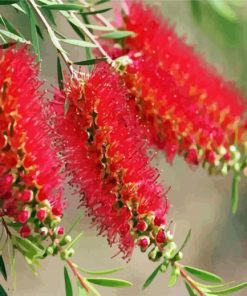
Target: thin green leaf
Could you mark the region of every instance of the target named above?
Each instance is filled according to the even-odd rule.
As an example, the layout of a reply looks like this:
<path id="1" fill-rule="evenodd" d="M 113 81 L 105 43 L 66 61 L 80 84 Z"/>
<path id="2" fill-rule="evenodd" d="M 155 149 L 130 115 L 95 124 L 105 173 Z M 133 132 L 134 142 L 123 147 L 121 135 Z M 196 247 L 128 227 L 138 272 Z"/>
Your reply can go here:
<path id="1" fill-rule="evenodd" d="M 189 294 L 189 296 L 197 296 L 196 292 L 195 294 L 194 292 L 190 286 L 185 282 L 185 285 L 187 290 Z"/>
<path id="2" fill-rule="evenodd" d="M 119 288 L 128 287 L 133 286 L 131 285 L 133 284 L 128 281 L 119 279 L 107 278 L 87 278 L 86 280 L 91 283 L 102 286 L 111 287 Z"/>
<path id="3" fill-rule="evenodd" d="M 15 248 L 14 248 L 11 240 L 9 240 L 8 245 L 8 252 L 10 264 L 11 270 L 12 279 L 14 290 L 16 287 L 16 263 L 15 252 Z"/>
<path id="4" fill-rule="evenodd" d="M 174 266 L 173 265 L 172 269 L 168 284 L 168 287 L 172 287 L 176 284 L 178 277 L 178 275 L 176 271 L 176 267 Z"/>
<path id="5" fill-rule="evenodd" d="M 72 223 L 63 236 L 61 240 L 62 240 L 66 237 L 65 236 L 69 235 L 76 225 L 79 223 L 83 216 L 83 214 L 79 214 Z"/>
<path id="6" fill-rule="evenodd" d="M 31 34 L 32 42 L 36 55 L 37 53 L 38 61 L 42 60 L 41 59 L 41 56 L 39 42 L 38 35 L 36 27 L 36 22 L 37 24 L 36 18 L 31 8 L 29 7 L 29 15 L 31 30 Z"/>
<path id="7" fill-rule="evenodd" d="M 191 234 L 192 230 L 190 229 L 187 234 L 185 239 L 182 245 L 175 255 L 174 256 L 175 258 L 178 254 L 178 253 L 182 251 L 187 244 L 191 236 Z"/>
<path id="8" fill-rule="evenodd" d="M 114 30 L 110 27 L 100 26 L 99 25 L 85 24 L 85 28 L 86 27 L 90 29 L 96 30 L 97 31 L 110 31 Z"/>
<path id="9" fill-rule="evenodd" d="M 204 270 L 196 268 L 189 266 L 184 266 L 184 269 L 191 274 L 196 277 L 205 281 L 219 283 L 223 282 L 222 278 L 219 277 L 219 276 Z"/>
<path id="10" fill-rule="evenodd" d="M 2 286 L 1 284 L 0 286 L 0 296 L 8 296 L 6 292 Z"/>
<path id="11" fill-rule="evenodd" d="M 7 274 L 4 261 L 2 255 L 0 255 L 0 272 L 3 276 L 6 281 L 7 281 Z"/>
<path id="12" fill-rule="evenodd" d="M 87 286 L 89 290 L 89 292 L 88 292 L 81 286 L 80 282 L 77 282 L 78 288 L 78 290 L 79 296 L 93 296 L 91 295 L 97 296 L 101 296 L 101 295 L 94 286 L 85 279 L 84 278 L 85 283 Z"/>
<path id="13" fill-rule="evenodd" d="M 58 81 L 59 89 L 62 90 L 64 89 L 63 81 L 63 77 L 62 68 L 59 56 L 57 58 L 57 73 Z"/>
<path id="14" fill-rule="evenodd" d="M 105 270 L 99 271 L 90 271 L 86 269 L 79 267 L 77 269 L 87 274 L 96 275 L 100 275 L 111 274 L 119 271 L 123 269 L 123 267 L 120 267 L 112 269 Z"/>
<path id="15" fill-rule="evenodd" d="M 21 0 L 0 0 L 0 5 L 8 5 L 17 3 Z"/>
<path id="16" fill-rule="evenodd" d="M 238 291 L 245 288 L 246 286 L 247 288 L 247 282 L 243 283 L 242 283 L 233 287 L 227 289 L 215 291 L 210 292 L 206 292 L 211 295 L 212 294 L 221 295 L 230 294 Z"/>
<path id="17" fill-rule="evenodd" d="M 39 36 L 43 41 L 44 39 L 44 37 L 40 28 L 36 23 L 36 29 Z"/>
<path id="18" fill-rule="evenodd" d="M 96 58 L 94 59 L 86 60 L 84 61 L 74 62 L 74 64 L 79 65 L 92 65 L 102 61 L 104 61 L 107 59 L 105 58 Z"/>
<path id="19" fill-rule="evenodd" d="M 80 4 L 69 3 L 67 4 L 50 4 L 41 6 L 41 8 L 46 9 L 52 10 L 69 11 L 78 11 L 78 10 L 80 11 L 84 9 L 85 8 L 84 6 Z"/>
<path id="20" fill-rule="evenodd" d="M 227 2 L 228 1 L 222 0 L 208 0 L 209 3 L 214 10 L 220 15 L 224 18 L 228 20 L 229 21 L 233 22 L 237 22 L 238 18 L 235 11 L 231 7 Z"/>
<path id="21" fill-rule="evenodd" d="M 106 9 L 96 10 L 92 11 L 80 12 L 81 15 L 90 15 L 101 14 L 109 11 L 113 8 L 104 8 Z"/>
<path id="22" fill-rule="evenodd" d="M 129 31 L 112 31 L 114 32 L 107 33 L 100 36 L 100 38 L 109 39 L 120 39 L 125 38 L 131 36 L 135 35 L 134 34 L 133 32 Z"/>
<path id="23" fill-rule="evenodd" d="M 6 29 L 8 31 L 14 34 L 23 38 L 25 37 L 14 27 L 14 26 L 11 22 L 2 16 L 0 16 L 0 22 Z"/>
<path id="24" fill-rule="evenodd" d="M 23 253 L 23 255 L 27 257 L 32 260 L 32 259 L 37 258 L 42 258 L 45 252 L 46 251 L 40 248 L 29 240 L 30 239 L 24 239 L 20 237 L 14 236 L 12 236 L 12 241 L 15 246 L 19 251 Z"/>
<path id="25" fill-rule="evenodd" d="M 64 276 L 65 286 L 66 296 L 73 296 L 73 291 L 72 286 L 68 272 L 66 267 L 64 267 Z"/>
<path id="26" fill-rule="evenodd" d="M 47 29 L 52 42 L 57 49 L 62 52 L 65 52 L 61 46 L 61 45 L 53 30 L 50 28 Z"/>
<path id="27" fill-rule="evenodd" d="M 157 275 L 159 273 L 161 264 L 151 273 L 151 274 L 147 279 L 143 285 L 142 289 L 143 288 L 144 289 L 148 287 L 153 281 Z"/>
<path id="28" fill-rule="evenodd" d="M 232 183 L 232 187 L 231 202 L 231 209 L 233 214 L 235 214 L 237 210 L 238 206 L 239 192 L 238 193 L 239 177 L 239 172 L 237 172 L 233 177 Z"/>
<path id="29" fill-rule="evenodd" d="M 8 31 L 1 29 L 0 28 L 0 33 L 9 38 L 18 42 L 24 43 L 28 43 L 28 41 L 21 37 Z"/>
<path id="30" fill-rule="evenodd" d="M 74 25 L 74 23 L 72 23 L 72 22 L 68 20 L 68 22 L 72 28 L 76 33 L 78 36 L 84 40 L 85 40 L 85 39 L 84 35 L 78 27 L 79 26 Z"/>
<path id="31" fill-rule="evenodd" d="M 202 18 L 202 15 L 201 4 L 199 0 L 190 0 L 191 6 L 191 8 L 192 14 L 197 21 L 200 22 Z"/>
<path id="32" fill-rule="evenodd" d="M 100 0 L 96 2 L 95 5 L 99 5 L 110 1 L 111 0 Z"/>
<path id="33" fill-rule="evenodd" d="M 85 41 L 81 40 L 69 39 L 60 39 L 60 41 L 71 45 L 74 45 L 82 47 L 94 48 L 98 47 L 96 45 L 90 42 Z"/>
<path id="34" fill-rule="evenodd" d="M 83 235 L 83 232 L 79 233 L 66 247 L 66 249 L 69 249 L 73 247 L 80 239 Z"/>
<path id="35" fill-rule="evenodd" d="M 27 14 L 25 10 L 18 4 L 12 4 L 12 8 L 13 7 L 18 11 L 22 12 L 23 14 Z"/>

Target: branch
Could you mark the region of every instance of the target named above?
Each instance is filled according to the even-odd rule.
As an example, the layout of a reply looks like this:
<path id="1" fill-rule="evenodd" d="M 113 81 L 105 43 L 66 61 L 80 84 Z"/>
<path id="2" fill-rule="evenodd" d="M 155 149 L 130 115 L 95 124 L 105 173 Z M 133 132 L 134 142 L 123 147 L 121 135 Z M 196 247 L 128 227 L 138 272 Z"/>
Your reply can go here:
<path id="1" fill-rule="evenodd" d="M 199 287 L 196 284 L 190 277 L 183 268 L 183 265 L 182 265 L 177 262 L 175 262 L 174 265 L 179 269 L 180 273 L 180 274 L 191 288 L 195 290 L 199 296 L 205 296 L 205 293 L 201 291 Z"/>
<path id="2" fill-rule="evenodd" d="M 88 38 L 88 39 L 94 43 L 103 56 L 107 58 L 107 62 L 110 64 L 112 64 L 113 60 L 112 59 L 103 48 L 100 43 L 99 43 L 94 35 L 88 29 L 83 22 L 81 22 L 75 14 L 76 13 L 70 12 L 68 12 L 68 14 L 72 19 L 76 21 L 76 22 L 80 28 Z M 58 3 L 63 4 L 64 4 L 62 0 L 57 0 Z M 28 1 L 32 1 L 34 0 L 30 0 Z"/>
<path id="3" fill-rule="evenodd" d="M 37 5 L 34 0 L 28 0 L 28 1 L 30 5 L 36 13 L 46 29 L 49 35 L 50 35 L 52 31 L 53 34 L 53 30 L 42 13 Z M 72 63 L 68 57 L 65 52 L 56 47 L 58 52 L 61 56 L 68 68 L 71 74 L 75 73 L 74 72 L 74 70 L 72 66 Z M 60 43 L 57 38 L 56 41 L 59 45 L 61 47 Z M 55 37 L 55 34 L 54 35 Z M 55 44 L 54 45 L 55 47 Z"/>

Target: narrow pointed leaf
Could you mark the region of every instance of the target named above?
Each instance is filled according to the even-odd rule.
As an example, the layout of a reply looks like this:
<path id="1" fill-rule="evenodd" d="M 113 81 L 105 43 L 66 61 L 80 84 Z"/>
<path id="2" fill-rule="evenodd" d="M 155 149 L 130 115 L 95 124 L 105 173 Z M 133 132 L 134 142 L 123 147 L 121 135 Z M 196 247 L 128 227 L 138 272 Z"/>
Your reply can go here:
<path id="1" fill-rule="evenodd" d="M 187 234 L 185 239 L 182 245 L 178 251 L 174 256 L 175 258 L 178 254 L 178 253 L 182 251 L 187 244 L 191 236 L 191 229 L 190 229 Z"/>
<path id="2" fill-rule="evenodd" d="M 90 15 L 101 14 L 109 11 L 113 8 L 105 8 L 105 9 L 90 11 L 84 12 L 80 12 L 81 15 Z"/>
<path id="3" fill-rule="evenodd" d="M 86 26 L 87 28 L 99 31 L 111 31 L 114 30 L 110 27 L 100 26 L 99 25 L 85 24 L 85 28 Z"/>
<path id="4" fill-rule="evenodd" d="M 73 296 L 73 291 L 72 286 L 68 272 L 66 267 L 64 267 L 64 274 L 65 288 L 66 296 Z"/>
<path id="5" fill-rule="evenodd" d="M 226 2 L 228 1 L 222 0 L 208 0 L 209 3 L 214 10 L 220 15 L 229 21 L 234 22 L 236 22 L 238 18 L 237 17 L 236 13 L 232 7 Z"/>
<path id="6" fill-rule="evenodd" d="M 18 11 L 22 12 L 23 14 L 27 14 L 25 10 L 18 4 L 12 4 L 12 8 L 13 7 Z"/>
<path id="7" fill-rule="evenodd" d="M 231 209 L 233 214 L 235 214 L 237 210 L 238 206 L 238 198 L 239 194 L 238 190 L 239 180 L 239 173 L 235 173 L 235 174 L 232 181 L 232 186 L 231 203 Z"/>
<path id="8" fill-rule="evenodd" d="M 123 267 L 120 267 L 112 269 L 105 270 L 99 271 L 92 271 L 82 268 L 78 267 L 78 271 L 79 270 L 85 273 L 93 275 L 98 275 L 111 274 L 119 271 L 123 269 Z"/>
<path id="9" fill-rule="evenodd" d="M 134 35 L 134 33 L 130 31 L 112 31 L 114 32 L 107 33 L 100 36 L 100 38 L 109 39 L 120 39 L 132 36 Z"/>
<path id="10" fill-rule="evenodd" d="M 247 287 L 247 282 L 243 283 L 242 283 L 233 287 L 221 290 L 209 292 L 206 292 L 211 295 L 211 294 L 222 295 L 230 294 L 238 291 L 243 289 Z"/>
<path id="11" fill-rule="evenodd" d="M 63 80 L 63 76 L 61 64 L 59 56 L 57 58 L 57 73 L 58 81 L 59 89 L 62 90 L 64 89 Z"/>
<path id="12" fill-rule="evenodd" d="M 29 6 L 29 15 L 31 30 L 32 45 L 33 45 L 36 55 L 37 53 L 38 61 L 42 60 L 41 59 L 40 49 L 38 35 L 36 27 L 36 18 L 31 8 Z"/>
<path id="13" fill-rule="evenodd" d="M 66 249 L 69 249 L 73 247 L 80 239 L 83 235 L 83 232 L 79 233 L 66 247 Z"/>
<path id="14" fill-rule="evenodd" d="M 92 65 L 102 61 L 104 61 L 107 59 L 105 58 L 94 58 L 96 59 L 91 59 L 83 61 L 75 62 L 74 63 L 74 64 L 79 65 Z"/>
<path id="15" fill-rule="evenodd" d="M 21 37 L 8 31 L 1 29 L 0 28 L 0 33 L 9 38 L 18 42 L 24 43 L 28 43 L 28 41 Z"/>
<path id="16" fill-rule="evenodd" d="M 110 1 L 111 0 L 100 0 L 96 2 L 95 5 L 99 5 Z"/>
<path id="17" fill-rule="evenodd" d="M 7 281 L 7 275 L 4 261 L 2 255 L 0 255 L 0 272 L 3 276 L 6 281 Z"/>
<path id="18" fill-rule="evenodd" d="M 178 278 L 178 274 L 176 273 L 176 269 L 177 268 L 173 267 L 171 273 L 168 284 L 168 287 L 173 287 L 176 283 Z"/>
<path id="19" fill-rule="evenodd" d="M 97 46 L 94 44 L 93 43 L 81 40 L 69 39 L 62 39 L 59 41 L 72 45 L 74 45 L 82 47 L 96 48 Z"/>
<path id="20" fill-rule="evenodd" d="M 148 287 L 153 281 L 159 272 L 160 268 L 161 265 L 159 265 L 151 274 L 147 279 L 143 285 L 142 289 L 143 288 L 144 289 Z"/>
<path id="21" fill-rule="evenodd" d="M 8 5 L 17 3 L 21 0 L 0 0 L 0 5 Z"/>
<path id="22" fill-rule="evenodd" d="M 8 31 L 14 34 L 23 38 L 25 37 L 14 27 L 14 26 L 11 22 L 2 16 L 0 16 L 0 22 L 6 29 Z"/>
<path id="23" fill-rule="evenodd" d="M 85 7 L 83 5 L 79 4 L 67 3 L 69 4 L 51 4 L 40 6 L 44 9 L 54 10 L 67 11 L 74 11 L 79 10 L 79 11 L 84 9 Z"/>
<path id="24" fill-rule="evenodd" d="M 219 277 L 219 276 L 209 272 L 196 268 L 189 266 L 184 266 L 184 269 L 191 274 L 196 277 L 205 281 L 219 283 L 223 282 L 222 278 Z"/>
<path id="25" fill-rule="evenodd" d="M 128 281 L 119 279 L 107 278 L 87 278 L 87 281 L 94 284 L 102 286 L 118 288 L 128 287 L 133 286 L 131 285 L 133 284 Z"/>
<path id="26" fill-rule="evenodd" d="M 2 286 L 1 284 L 0 286 L 0 296 L 8 296 L 6 292 Z"/>

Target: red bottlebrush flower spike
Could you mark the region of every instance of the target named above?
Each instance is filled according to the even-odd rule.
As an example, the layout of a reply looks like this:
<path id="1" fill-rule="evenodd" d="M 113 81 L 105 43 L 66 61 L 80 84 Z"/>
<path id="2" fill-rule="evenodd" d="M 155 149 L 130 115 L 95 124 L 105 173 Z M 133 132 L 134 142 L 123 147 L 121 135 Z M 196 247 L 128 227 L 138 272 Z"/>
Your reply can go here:
<path id="1" fill-rule="evenodd" d="M 58 173 L 60 166 L 55 153 L 50 149 L 51 141 L 48 131 L 48 127 L 45 122 L 42 110 L 41 100 L 43 95 L 39 90 L 41 83 L 37 77 L 39 67 L 34 65 L 34 58 L 29 55 L 25 46 L 19 49 L 13 48 L 5 50 L 0 50 L 0 136 L 1 140 L 0 155 L 0 216 L 7 216 L 14 222 L 18 222 L 22 224 L 19 231 L 22 236 L 26 237 L 33 233 L 35 228 L 44 226 L 43 222 L 33 218 L 39 211 L 39 207 L 45 207 L 49 215 L 45 223 L 49 224 L 52 220 L 59 220 L 51 214 L 52 207 L 62 208 L 63 204 L 62 199 L 62 181 Z M 41 205 L 39 196 L 43 196 Z"/>
<path id="2" fill-rule="evenodd" d="M 54 114 L 54 130 L 57 134 L 57 143 L 61 144 L 60 148 L 64 153 L 64 159 L 67 164 L 67 169 L 71 176 L 71 183 L 76 186 L 83 197 L 82 201 L 88 210 L 88 214 L 93 217 L 93 222 L 98 225 L 100 234 L 106 234 L 110 244 L 117 242 L 125 257 L 130 257 L 134 246 L 140 236 L 150 236 L 150 244 L 156 244 L 154 232 L 166 225 L 156 226 L 153 221 L 157 215 L 165 216 L 168 209 L 168 203 L 162 187 L 155 182 L 158 176 L 157 171 L 149 167 L 149 160 L 146 154 L 144 143 L 140 138 L 137 125 L 126 104 L 126 92 L 118 75 L 107 64 L 98 64 L 90 77 L 85 80 L 81 77 L 73 78 L 68 82 L 65 91 L 66 97 L 69 101 L 70 105 L 68 112 L 64 115 L 64 103 L 65 97 L 62 93 L 55 95 L 55 102 L 51 104 Z"/>
<path id="3" fill-rule="evenodd" d="M 232 166 L 236 172 L 244 160 L 238 149 L 242 149 L 246 140 L 246 129 L 244 123 L 244 113 L 246 105 L 241 95 L 231 84 L 224 81 L 221 77 L 217 75 L 215 69 L 207 65 L 200 57 L 196 55 L 191 47 L 185 44 L 183 40 L 177 37 L 173 30 L 160 16 L 155 10 L 148 6 L 144 6 L 140 1 L 129 4 L 128 15 L 124 16 L 124 29 L 135 32 L 135 36 L 125 39 L 121 55 L 127 54 L 131 62 L 125 67 L 123 76 L 131 95 L 130 104 L 139 117 L 143 132 L 153 145 L 166 152 L 168 161 L 172 161 L 176 153 L 183 155 L 188 163 L 196 165 L 200 163 L 208 167 L 210 172 L 225 174 Z M 235 145 L 243 146 L 237 149 Z M 121 58 L 116 60 L 120 62 Z"/>

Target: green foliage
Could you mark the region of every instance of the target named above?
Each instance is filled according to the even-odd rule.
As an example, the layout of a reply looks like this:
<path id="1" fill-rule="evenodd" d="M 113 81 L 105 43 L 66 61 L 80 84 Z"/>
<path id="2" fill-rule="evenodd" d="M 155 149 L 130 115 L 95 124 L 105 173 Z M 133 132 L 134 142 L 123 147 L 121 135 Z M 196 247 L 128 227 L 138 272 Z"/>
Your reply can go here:
<path id="1" fill-rule="evenodd" d="M 6 291 L 4 289 L 0 283 L 0 296 L 8 296 Z"/>
<path id="2" fill-rule="evenodd" d="M 184 266 L 184 269 L 191 274 L 196 277 L 202 280 L 210 282 L 220 283 L 224 280 L 218 276 L 214 274 L 201 269 L 196 268 L 189 266 Z"/>
<path id="3" fill-rule="evenodd" d="M 233 214 L 235 214 L 237 210 L 238 206 L 238 202 L 239 196 L 238 188 L 240 176 L 239 172 L 236 172 L 233 177 L 232 183 L 232 187 L 231 202 L 231 209 Z"/>
<path id="4" fill-rule="evenodd" d="M 100 36 L 100 38 L 107 39 L 121 39 L 135 35 L 134 34 L 134 33 L 130 31 L 112 31 L 114 32 L 107 33 Z"/>
<path id="5" fill-rule="evenodd" d="M 121 288 L 133 286 L 132 285 L 129 281 L 122 280 L 120 279 L 106 278 L 87 278 L 87 281 L 94 284 L 107 287 Z"/>
<path id="6" fill-rule="evenodd" d="M 5 280 L 6 282 L 7 280 L 7 274 L 4 261 L 2 255 L 0 255 L 0 272 L 4 278 Z"/>
<path id="7" fill-rule="evenodd" d="M 65 288 L 66 296 L 73 296 L 73 291 L 72 286 L 68 272 L 66 267 L 64 267 L 64 274 Z"/>
<path id="8" fill-rule="evenodd" d="M 160 268 L 162 264 L 160 264 L 150 275 L 147 279 L 143 285 L 143 289 L 147 288 L 153 281 L 159 272 L 160 270 Z"/>

